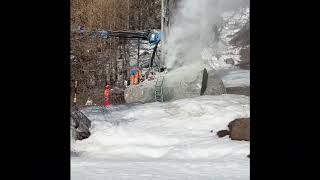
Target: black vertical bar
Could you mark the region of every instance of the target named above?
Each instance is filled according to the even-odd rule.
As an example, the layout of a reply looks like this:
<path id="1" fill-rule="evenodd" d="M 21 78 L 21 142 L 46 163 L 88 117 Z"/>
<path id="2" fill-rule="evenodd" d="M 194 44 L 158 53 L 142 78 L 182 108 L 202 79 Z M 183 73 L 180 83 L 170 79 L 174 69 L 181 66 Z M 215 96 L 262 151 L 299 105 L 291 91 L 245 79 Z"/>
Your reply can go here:
<path id="1" fill-rule="evenodd" d="M 140 47 L 140 39 L 138 39 L 138 54 L 137 65 L 139 68 L 139 61 L 140 53 L 139 55 Z"/>
<path id="2" fill-rule="evenodd" d="M 157 43 L 154 48 L 151 59 L 150 66 L 148 67 L 152 68 L 154 59 L 155 58 L 155 54 L 157 50 L 158 43 Z"/>

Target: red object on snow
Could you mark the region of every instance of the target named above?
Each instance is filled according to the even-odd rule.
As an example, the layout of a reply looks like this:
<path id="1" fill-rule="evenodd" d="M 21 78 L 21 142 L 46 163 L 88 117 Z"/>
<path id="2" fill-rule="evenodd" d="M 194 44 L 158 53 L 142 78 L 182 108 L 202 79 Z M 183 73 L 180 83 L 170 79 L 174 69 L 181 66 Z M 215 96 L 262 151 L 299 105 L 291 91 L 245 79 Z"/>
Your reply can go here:
<path id="1" fill-rule="evenodd" d="M 104 90 L 105 102 L 105 106 L 108 107 L 111 105 L 110 98 L 110 87 L 111 86 L 107 85 L 105 91 Z"/>

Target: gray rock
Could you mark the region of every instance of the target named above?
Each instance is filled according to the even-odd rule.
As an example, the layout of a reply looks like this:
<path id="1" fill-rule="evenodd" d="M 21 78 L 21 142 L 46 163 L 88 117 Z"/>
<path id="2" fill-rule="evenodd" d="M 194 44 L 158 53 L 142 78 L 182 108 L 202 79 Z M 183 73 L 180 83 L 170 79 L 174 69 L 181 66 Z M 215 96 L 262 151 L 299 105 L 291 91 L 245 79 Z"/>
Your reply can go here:
<path id="1" fill-rule="evenodd" d="M 180 69 L 170 72 L 164 76 L 163 87 L 163 93 L 164 101 L 169 101 L 186 98 L 196 97 L 202 95 L 216 95 L 225 94 L 226 90 L 222 81 L 218 75 L 216 74 L 214 70 L 194 69 L 186 69 L 180 68 Z M 153 102 L 155 101 L 154 95 L 155 87 L 156 80 L 151 81 L 147 81 L 138 85 L 130 86 L 125 90 L 125 99 L 127 103 L 134 103 L 138 102 L 142 103 Z"/>
<path id="2" fill-rule="evenodd" d="M 70 153 L 71 158 L 72 157 L 79 157 L 79 153 L 72 151 Z"/>
<path id="3" fill-rule="evenodd" d="M 151 81 L 145 80 L 143 84 L 135 85 L 131 85 L 125 89 L 124 95 L 125 97 L 125 102 L 128 103 L 146 103 L 156 101 L 154 100 L 155 82 L 156 82 L 155 80 Z M 149 82 L 146 82 L 147 81 Z"/>
<path id="4" fill-rule="evenodd" d="M 241 87 L 228 87 L 226 88 L 227 94 L 234 94 L 243 95 L 250 96 L 250 87 L 248 86 L 243 86 Z"/>
<path id="5" fill-rule="evenodd" d="M 231 41 L 230 39 L 230 44 L 235 46 L 242 47 L 249 45 L 250 45 L 250 21 L 248 21 L 242 29 L 235 34 L 233 39 Z"/>
<path id="6" fill-rule="evenodd" d="M 229 59 L 225 59 L 225 62 L 228 64 L 234 65 L 235 63 L 233 59 L 231 58 L 227 58 Z"/>
<path id="7" fill-rule="evenodd" d="M 72 106 L 71 109 L 70 123 L 71 127 L 71 135 L 73 139 L 77 140 L 81 140 L 89 137 L 90 136 L 90 132 L 89 129 L 91 125 L 91 121 L 80 111 L 79 110 L 76 106 Z"/>

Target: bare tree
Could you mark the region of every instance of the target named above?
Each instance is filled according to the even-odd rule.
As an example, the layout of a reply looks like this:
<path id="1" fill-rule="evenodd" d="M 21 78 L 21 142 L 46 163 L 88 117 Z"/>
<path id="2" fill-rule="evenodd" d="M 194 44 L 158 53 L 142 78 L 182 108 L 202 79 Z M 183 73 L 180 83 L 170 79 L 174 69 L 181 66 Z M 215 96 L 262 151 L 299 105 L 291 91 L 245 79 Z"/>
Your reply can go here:
<path id="1" fill-rule="evenodd" d="M 123 80 L 128 80 L 129 74 L 129 50 L 128 41 L 123 41 L 119 39 L 113 38 L 106 41 L 82 36 L 73 32 L 71 35 L 71 56 L 70 60 L 71 66 L 71 98 L 73 98 L 75 93 L 75 82 L 78 81 L 77 94 L 77 102 L 84 105 L 89 96 L 96 104 L 103 104 L 103 91 L 106 81 L 114 85 L 119 84 L 124 85 Z M 101 29 L 110 30 L 140 30 L 154 28 L 160 28 L 161 0 L 71 0 L 71 28 L 75 29 L 81 26 L 88 30 L 97 30 Z"/>

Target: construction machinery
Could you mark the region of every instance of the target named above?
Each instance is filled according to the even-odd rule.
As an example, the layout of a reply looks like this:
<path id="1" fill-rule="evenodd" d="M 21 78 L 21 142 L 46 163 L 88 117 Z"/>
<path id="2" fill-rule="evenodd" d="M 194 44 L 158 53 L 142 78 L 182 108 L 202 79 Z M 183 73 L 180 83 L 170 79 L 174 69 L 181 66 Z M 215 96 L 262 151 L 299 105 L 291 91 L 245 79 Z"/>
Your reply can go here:
<path id="1" fill-rule="evenodd" d="M 157 47 L 161 40 L 161 32 L 153 32 L 149 30 L 145 31 L 107 31 L 103 30 L 97 31 L 86 31 L 82 28 L 78 29 L 80 30 L 73 30 L 72 33 L 78 33 L 81 35 L 85 36 L 85 35 L 89 36 L 93 38 L 100 38 L 106 40 L 113 37 L 116 37 L 124 39 L 128 39 L 135 40 L 133 39 L 140 40 L 144 40 L 148 41 L 150 45 L 154 45 L 153 51 L 152 54 L 149 65 L 149 68 L 152 68 L 156 53 L 157 53 Z M 161 67 L 158 68 L 161 69 Z"/>
<path id="2" fill-rule="evenodd" d="M 147 40 L 150 45 L 154 45 L 152 54 L 150 59 L 149 68 L 149 69 L 146 74 L 147 79 L 150 72 L 150 71 L 153 67 L 154 61 L 157 51 L 158 45 L 160 42 L 162 33 L 160 32 L 153 32 L 149 30 L 147 31 L 107 31 L 103 30 L 99 31 L 85 31 L 82 27 L 78 30 L 72 31 L 72 33 L 80 33 L 80 35 L 85 36 L 89 36 L 92 38 L 100 38 L 106 40 L 110 38 L 116 37 L 124 39 L 139 40 Z M 157 80 L 156 82 L 155 89 L 155 100 L 161 102 L 163 102 L 163 90 L 162 88 L 164 76 L 160 76 Z M 162 67 L 157 67 L 159 68 L 159 72 L 165 69 Z M 139 52 L 139 47 L 138 50 Z M 139 59 L 139 54 L 138 57 Z"/>

